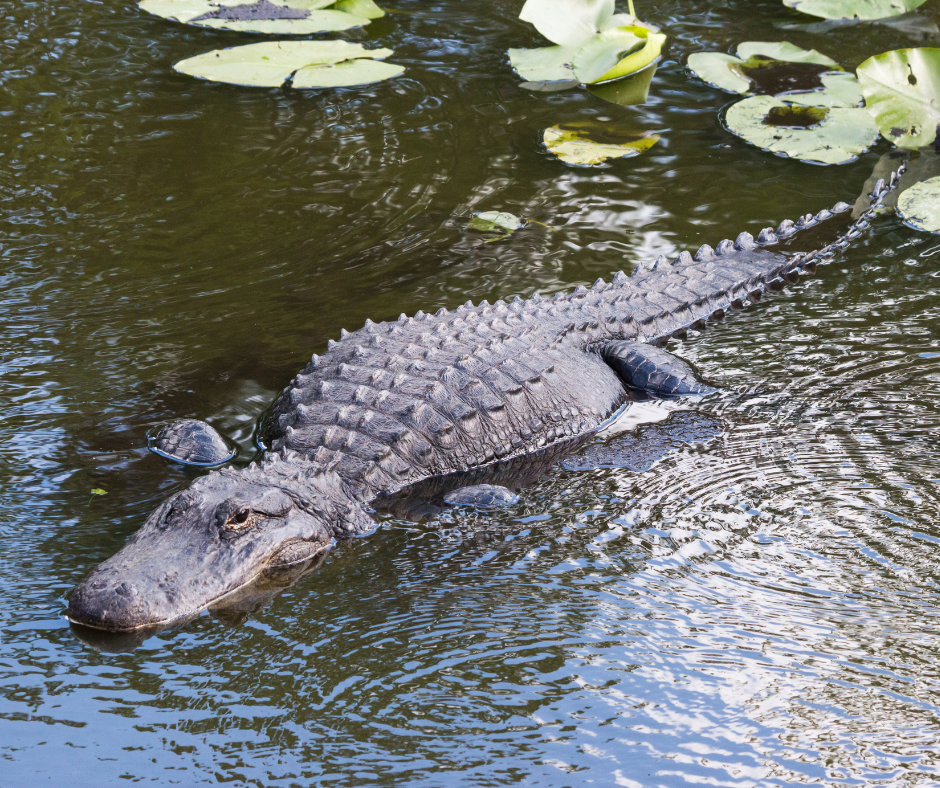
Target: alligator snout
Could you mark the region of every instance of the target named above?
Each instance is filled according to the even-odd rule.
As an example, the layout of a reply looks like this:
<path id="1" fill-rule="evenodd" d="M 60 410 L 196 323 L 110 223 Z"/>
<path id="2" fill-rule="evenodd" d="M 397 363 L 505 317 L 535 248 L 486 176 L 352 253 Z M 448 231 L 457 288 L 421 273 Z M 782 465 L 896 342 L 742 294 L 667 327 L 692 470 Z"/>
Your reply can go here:
<path id="1" fill-rule="evenodd" d="M 68 606 L 67 617 L 73 622 L 94 628 L 110 631 L 125 631 L 169 623 L 180 618 L 182 612 L 177 600 L 163 590 L 158 583 L 137 584 L 105 571 L 102 566 L 77 587 L 73 593 Z"/>

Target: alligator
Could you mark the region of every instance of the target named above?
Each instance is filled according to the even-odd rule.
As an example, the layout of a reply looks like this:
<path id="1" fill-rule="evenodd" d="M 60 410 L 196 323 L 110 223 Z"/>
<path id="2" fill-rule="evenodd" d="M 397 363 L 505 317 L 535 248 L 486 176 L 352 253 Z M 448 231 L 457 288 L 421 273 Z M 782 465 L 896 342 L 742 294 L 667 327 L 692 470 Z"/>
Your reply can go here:
<path id="1" fill-rule="evenodd" d="M 894 173 L 887 185 L 881 180 L 872 192 L 870 207 L 851 225 L 846 202 L 761 231 L 756 238 L 747 232 L 669 261 L 663 256 L 633 272 L 555 296 L 472 304 L 375 323 L 369 320 L 356 332 L 345 331 L 297 375 L 271 406 L 263 458 L 244 467 L 224 467 L 202 476 L 159 506 L 119 552 L 90 572 L 71 594 L 66 617 L 75 624 L 115 632 L 166 626 L 189 618 L 244 588 L 266 570 L 313 560 L 340 540 L 368 534 L 377 527 L 373 508 L 385 497 L 425 480 L 449 476 L 532 453 L 551 453 L 593 434 L 627 403 L 641 396 L 676 397 L 709 394 L 688 366 L 662 349 L 672 337 L 684 337 L 790 283 L 832 258 L 862 234 L 901 173 Z M 809 252 L 794 252 L 793 239 L 819 236 L 816 225 L 848 228 L 834 241 Z"/>

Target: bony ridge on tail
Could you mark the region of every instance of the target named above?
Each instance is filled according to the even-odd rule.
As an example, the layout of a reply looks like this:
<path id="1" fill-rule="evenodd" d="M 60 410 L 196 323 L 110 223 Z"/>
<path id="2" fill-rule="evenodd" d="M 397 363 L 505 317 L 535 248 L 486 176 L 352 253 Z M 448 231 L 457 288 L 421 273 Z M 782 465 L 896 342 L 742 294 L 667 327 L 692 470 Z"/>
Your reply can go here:
<path id="1" fill-rule="evenodd" d="M 368 533 L 376 526 L 369 509 L 377 498 L 429 478 L 446 476 L 532 452 L 552 451 L 590 435 L 637 390 L 659 396 L 686 396 L 707 393 L 687 366 L 660 349 L 671 338 L 699 328 L 816 268 L 861 235 L 886 193 L 897 185 L 898 173 L 875 187 L 870 208 L 836 240 L 814 251 L 794 255 L 779 248 L 810 227 L 834 221 L 850 209 L 845 203 L 760 232 L 755 239 L 749 232 L 669 261 L 662 257 L 634 272 L 550 298 L 513 299 L 417 314 L 347 332 L 307 365 L 274 402 L 263 460 L 241 469 L 227 468 L 210 472 L 164 502 L 118 553 L 93 570 L 72 593 L 67 614 L 73 622 L 104 630 L 125 631 L 182 621 L 244 587 L 268 569 L 313 559 L 338 540 Z"/>

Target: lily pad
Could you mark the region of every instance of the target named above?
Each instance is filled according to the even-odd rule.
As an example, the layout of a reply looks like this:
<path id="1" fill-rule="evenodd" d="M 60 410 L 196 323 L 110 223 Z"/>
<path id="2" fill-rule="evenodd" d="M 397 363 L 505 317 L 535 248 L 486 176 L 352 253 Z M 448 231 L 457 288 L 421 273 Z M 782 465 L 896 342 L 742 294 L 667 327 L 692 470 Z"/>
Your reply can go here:
<path id="1" fill-rule="evenodd" d="M 590 84 L 618 79 L 646 68 L 658 58 L 667 37 L 661 33 L 651 32 L 639 26 L 617 27 L 604 31 L 589 39 L 574 57 L 573 66 L 575 77 L 585 84 Z"/>
<path id="2" fill-rule="evenodd" d="M 822 107 L 858 107 L 863 101 L 862 91 L 857 79 L 850 73 L 831 72 L 821 76 L 822 89 L 811 91 L 782 94 L 780 97 L 793 104 Z"/>
<path id="3" fill-rule="evenodd" d="M 580 47 L 552 46 L 532 49 L 512 48 L 508 50 L 511 65 L 520 77 L 527 81 L 539 83 L 566 82 L 576 82 L 572 62 Z"/>
<path id="4" fill-rule="evenodd" d="M 172 20 L 192 25 L 251 33 L 304 35 L 323 32 L 340 31 L 368 24 L 374 16 L 366 16 L 365 12 L 381 11 L 369 0 L 343 0 L 343 6 L 351 12 L 340 9 L 337 0 L 237 0 L 140 0 L 141 10 Z M 358 7 L 363 15 L 351 11 Z"/>
<path id="5" fill-rule="evenodd" d="M 543 141 L 546 148 L 564 162 L 576 166 L 591 166 L 600 164 L 609 159 L 633 157 L 652 147 L 658 140 L 660 136 L 643 133 L 626 132 L 614 127 L 604 126 L 594 123 L 573 122 L 548 128 L 543 133 Z"/>
<path id="6" fill-rule="evenodd" d="M 577 46 L 595 35 L 614 16 L 615 0 L 527 0 L 520 13 L 519 18 L 530 23 L 546 38 L 556 44 L 564 46 Z"/>
<path id="7" fill-rule="evenodd" d="M 737 56 L 711 52 L 694 53 L 688 57 L 688 67 L 702 80 L 716 87 L 733 93 L 775 95 L 796 90 L 808 91 L 823 88 L 822 75 L 832 71 L 842 71 L 841 67 L 833 60 L 815 50 L 805 50 L 785 42 L 744 42 L 738 46 Z"/>
<path id="8" fill-rule="evenodd" d="M 501 232 L 506 231 L 511 232 L 520 228 L 523 223 L 521 219 L 513 214 L 505 212 L 490 211 L 475 214 L 470 220 L 468 224 L 469 229 L 487 232 Z"/>
<path id="9" fill-rule="evenodd" d="M 819 164 L 841 164 L 853 161 L 877 140 L 878 130 L 868 112 L 862 108 L 821 107 L 794 105 L 780 98 L 765 96 L 753 96 L 740 101 L 729 108 L 725 118 L 726 125 L 734 133 L 754 145 L 777 154 Z"/>
<path id="10" fill-rule="evenodd" d="M 932 144 L 937 137 L 937 128 L 940 123 L 940 48 L 916 48 L 887 52 L 867 60 L 858 67 L 858 79 L 868 108 L 873 115 L 882 135 L 898 147 L 919 148 Z"/>
<path id="11" fill-rule="evenodd" d="M 385 11 L 377 6 L 372 0 L 339 0 L 331 6 L 332 10 L 340 11 L 354 16 L 366 18 L 372 20 L 385 16 Z"/>
<path id="12" fill-rule="evenodd" d="M 908 189 L 898 198 L 897 211 L 906 224 L 918 230 L 936 233 L 940 233 L 940 176 L 918 183 Z"/>
<path id="13" fill-rule="evenodd" d="M 588 88 L 591 93 L 606 101 L 622 106 L 643 105 L 647 100 L 650 88 L 657 67 L 655 62 L 648 67 L 640 71 L 618 80 L 589 86 Z"/>
<path id="14" fill-rule="evenodd" d="M 811 15 L 828 19 L 853 18 L 864 20 L 873 20 L 903 14 L 913 10 L 923 4 L 927 0 L 783 0 L 784 4 L 794 9 Z"/>
<path id="15" fill-rule="evenodd" d="M 392 50 L 386 49 L 369 50 L 361 45 L 343 41 L 281 41 L 259 43 L 212 51 L 179 62 L 173 67 L 178 72 L 207 80 L 247 86 L 279 87 L 289 82 L 296 88 L 333 87 L 365 84 L 390 78 L 404 72 L 403 67 L 377 61 L 392 54 Z"/>

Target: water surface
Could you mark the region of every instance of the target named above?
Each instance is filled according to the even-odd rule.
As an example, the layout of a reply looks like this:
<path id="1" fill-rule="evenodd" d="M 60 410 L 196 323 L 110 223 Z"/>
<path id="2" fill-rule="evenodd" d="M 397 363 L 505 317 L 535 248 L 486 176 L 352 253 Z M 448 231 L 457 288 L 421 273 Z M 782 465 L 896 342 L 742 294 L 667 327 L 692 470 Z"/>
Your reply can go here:
<path id="1" fill-rule="evenodd" d="M 723 131 L 717 115 L 731 98 L 689 77 L 683 65 L 689 52 L 766 39 L 819 48 L 851 69 L 872 53 L 940 41 L 932 3 L 910 21 L 841 27 L 811 21 L 773 1 L 643 3 L 641 11 L 671 36 L 645 106 L 623 108 L 581 91 L 550 95 L 521 91 L 504 58 L 506 47 L 537 45 L 515 2 L 385 0 L 390 16 L 345 38 L 392 48 L 406 75 L 372 87 L 304 93 L 210 85 L 174 74 L 171 63 L 200 52 L 256 39 L 176 25 L 138 13 L 133 2 L 26 2 L 2 2 L 0 98 L 0 495 L 0 786 L 222 783 L 259 786 L 356 785 L 924 785 L 940 784 L 940 572 L 940 242 L 883 215 L 858 245 L 814 277 L 674 349 L 723 392 L 706 402 L 645 414 L 648 423 L 588 447 L 524 491 L 518 505 L 495 513 L 453 511 L 419 523 L 390 516 L 376 535 L 336 549 L 318 569 L 240 623 L 204 615 L 181 631 L 159 634 L 128 653 L 99 653 L 74 637 L 63 617 L 68 593 L 90 568 L 116 551 L 156 504 L 190 479 L 145 450 L 147 429 L 172 417 L 203 417 L 239 442 L 248 462 L 255 420 L 295 372 L 341 328 L 459 303 L 566 289 L 651 259 L 857 197 L 887 143 L 848 166 L 821 168 L 764 154 Z M 542 128 L 585 119 L 662 138 L 647 154 L 597 169 L 567 168 L 539 146 Z M 541 222 L 491 244 L 465 226 L 478 210 L 504 210 Z"/>

